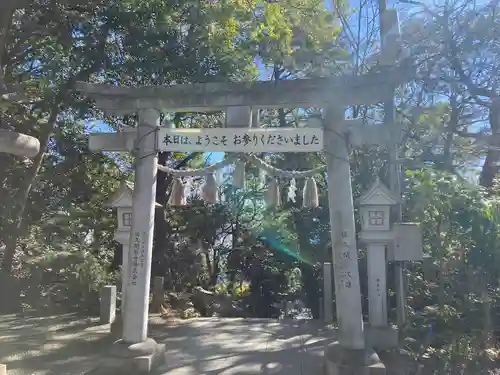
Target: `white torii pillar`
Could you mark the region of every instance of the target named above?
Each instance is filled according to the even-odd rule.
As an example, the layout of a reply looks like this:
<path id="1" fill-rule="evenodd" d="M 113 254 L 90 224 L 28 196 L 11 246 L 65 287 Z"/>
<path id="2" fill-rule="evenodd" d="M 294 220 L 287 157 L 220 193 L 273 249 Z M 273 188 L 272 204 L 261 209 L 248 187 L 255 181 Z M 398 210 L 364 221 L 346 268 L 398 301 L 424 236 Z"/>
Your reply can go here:
<path id="1" fill-rule="evenodd" d="M 160 121 L 160 112 L 154 109 L 138 110 L 138 124 L 137 129 L 129 129 L 123 132 L 109 134 L 105 133 L 91 136 L 89 140 L 89 148 L 94 151 L 128 151 L 135 150 L 135 175 L 132 204 L 132 222 L 128 246 L 124 246 L 128 254 L 127 259 L 123 259 L 124 274 L 126 278 L 123 282 L 125 288 L 122 335 L 122 340 L 117 342 L 112 353 L 116 357 L 132 361 L 120 363 L 114 361 L 104 362 L 101 366 L 105 368 L 110 367 L 122 366 L 132 371 L 151 372 L 153 368 L 163 362 L 165 346 L 148 337 L 148 329 L 149 299 L 153 242 L 155 209 L 157 205 L 155 197 L 156 193 L 157 163 L 158 157 L 157 132 Z"/>
<path id="2" fill-rule="evenodd" d="M 332 107 L 326 108 L 325 125 L 325 155 L 327 163 L 327 176 L 331 234 L 332 243 L 337 317 L 339 329 L 339 340 L 346 349 L 364 350 L 365 342 L 363 328 L 360 284 L 357 251 L 353 201 L 351 183 L 351 176 L 347 140 L 343 135 L 348 131 L 345 127 L 345 112 L 343 108 Z"/>
<path id="3" fill-rule="evenodd" d="M 127 275 L 128 279 L 125 297 L 125 308 L 123 330 L 123 342 L 132 344 L 144 342 L 147 338 L 151 268 L 153 242 L 156 186 L 158 157 L 156 136 L 160 121 L 160 113 L 155 109 L 139 111 L 136 141 L 135 170 L 135 176 L 132 211 L 132 224 L 130 240 Z"/>
<path id="4" fill-rule="evenodd" d="M 358 132 L 352 130 L 359 128 L 360 121 L 355 120 L 350 123 L 345 120 L 345 109 L 333 104 L 325 110 L 325 156 L 327 164 L 327 175 L 331 238 L 333 250 L 333 259 L 338 330 L 338 341 L 325 348 L 325 373 L 329 375 L 352 374 L 367 374 L 372 372 L 385 373 L 385 367 L 374 350 L 366 345 L 362 313 L 360 283 L 354 214 L 354 208 L 351 183 L 351 174 L 348 149 L 349 145 L 348 133 L 359 136 Z"/>

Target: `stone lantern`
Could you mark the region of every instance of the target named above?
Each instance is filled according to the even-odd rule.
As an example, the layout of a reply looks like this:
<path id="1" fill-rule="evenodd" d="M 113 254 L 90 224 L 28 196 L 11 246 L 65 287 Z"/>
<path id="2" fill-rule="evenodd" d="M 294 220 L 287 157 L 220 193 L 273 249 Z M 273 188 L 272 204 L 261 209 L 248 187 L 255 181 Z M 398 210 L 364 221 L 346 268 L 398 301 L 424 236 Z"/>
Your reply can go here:
<path id="1" fill-rule="evenodd" d="M 369 296 L 369 317 L 370 327 L 385 327 L 388 325 L 387 314 L 386 257 L 386 250 L 393 240 L 393 234 L 391 230 L 390 219 L 390 207 L 399 203 L 398 199 L 377 179 L 368 191 L 359 198 L 359 203 L 361 214 L 362 231 L 359 234 L 359 239 L 366 244 L 367 252 L 368 290 Z"/>
<path id="2" fill-rule="evenodd" d="M 366 245 L 367 251 L 368 292 L 369 306 L 369 325 L 365 331 L 369 342 L 373 346 L 380 349 L 392 348 L 397 346 L 397 330 L 388 324 L 387 303 L 387 280 L 386 265 L 388 261 L 409 261 L 422 259 L 422 252 L 421 231 L 417 224 L 411 223 L 391 223 L 391 207 L 401 203 L 399 199 L 393 195 L 391 191 L 377 179 L 367 192 L 362 195 L 358 201 L 360 208 L 362 229 L 359 235 L 359 240 Z"/>
<path id="3" fill-rule="evenodd" d="M 417 261 L 422 260 L 422 239 L 421 231 L 418 225 L 414 223 L 391 223 L 391 208 L 401 202 L 378 178 L 373 185 L 358 200 L 360 208 L 362 229 L 359 235 L 359 240 L 366 245 L 367 251 L 368 292 L 369 306 L 369 326 L 366 330 L 367 338 L 372 346 L 381 349 L 387 349 L 397 346 L 397 330 L 388 324 L 387 305 L 387 280 L 386 265 L 388 261 Z"/>
<path id="4" fill-rule="evenodd" d="M 125 300 L 124 296 L 125 296 L 127 281 L 128 279 L 130 238 L 132 225 L 132 208 L 134 185 L 132 182 L 126 181 L 120 187 L 112 196 L 105 205 L 108 207 L 115 208 L 117 216 L 118 226 L 115 232 L 114 239 L 122 245 L 122 278 L 121 282 L 122 304 L 121 310 L 124 311 L 124 308 L 123 304 Z M 156 202 L 157 208 L 162 206 Z"/>
<path id="5" fill-rule="evenodd" d="M 124 182 L 108 201 L 105 206 L 117 209 L 116 210 L 118 226 L 115 232 L 114 239 L 122 245 L 121 291 L 122 296 L 121 300 L 122 302 L 121 311 L 124 311 L 125 292 L 127 281 L 128 262 L 130 241 L 130 234 L 132 222 L 132 206 L 133 184 L 129 182 Z"/>

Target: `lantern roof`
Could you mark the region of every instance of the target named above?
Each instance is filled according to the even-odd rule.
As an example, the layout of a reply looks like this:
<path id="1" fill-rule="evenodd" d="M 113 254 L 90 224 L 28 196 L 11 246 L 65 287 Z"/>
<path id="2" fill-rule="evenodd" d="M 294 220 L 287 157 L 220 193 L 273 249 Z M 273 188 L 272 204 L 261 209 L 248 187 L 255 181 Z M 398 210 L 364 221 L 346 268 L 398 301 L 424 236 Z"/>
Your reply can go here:
<path id="1" fill-rule="evenodd" d="M 358 202 L 360 206 L 366 206 L 370 205 L 385 206 L 395 205 L 401 202 L 378 178 L 376 180 L 366 192 L 358 198 Z"/>
<path id="2" fill-rule="evenodd" d="M 134 183 L 128 181 L 124 181 L 120 186 L 118 190 L 111 196 L 105 204 L 105 206 L 115 208 L 130 208 L 132 207 L 134 187 Z M 163 207 L 159 203 L 155 203 L 155 207 Z"/>

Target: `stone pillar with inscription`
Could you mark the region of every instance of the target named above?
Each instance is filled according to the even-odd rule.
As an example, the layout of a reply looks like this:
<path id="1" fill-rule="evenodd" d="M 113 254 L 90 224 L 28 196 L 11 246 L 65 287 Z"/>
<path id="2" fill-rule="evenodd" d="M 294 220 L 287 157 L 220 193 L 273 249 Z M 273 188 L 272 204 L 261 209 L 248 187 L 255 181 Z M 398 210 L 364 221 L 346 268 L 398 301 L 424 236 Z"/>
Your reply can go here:
<path id="1" fill-rule="evenodd" d="M 345 110 L 341 107 L 330 106 L 326 109 L 325 120 L 325 153 L 327 164 L 328 191 L 335 285 L 338 331 L 338 341 L 328 346 L 325 350 L 325 371 L 327 375 L 359 374 L 376 374 L 385 373 L 385 368 L 375 352 L 366 346 L 363 326 L 360 285 L 355 227 L 353 198 L 351 184 L 351 176 L 349 160 L 347 132 L 345 117 Z"/>

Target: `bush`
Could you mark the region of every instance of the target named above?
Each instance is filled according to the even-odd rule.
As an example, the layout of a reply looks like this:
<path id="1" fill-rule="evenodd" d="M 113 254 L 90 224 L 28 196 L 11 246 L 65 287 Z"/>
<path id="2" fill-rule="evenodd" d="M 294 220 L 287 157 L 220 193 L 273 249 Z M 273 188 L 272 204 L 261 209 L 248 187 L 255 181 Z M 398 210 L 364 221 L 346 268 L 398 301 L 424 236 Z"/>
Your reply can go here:
<path id="1" fill-rule="evenodd" d="M 232 296 L 235 300 L 239 300 L 249 294 L 250 288 L 249 283 L 243 283 L 236 285 L 233 283 L 226 282 L 228 283 L 220 283 L 215 286 L 215 292 L 218 294 L 228 294 Z"/>
<path id="2" fill-rule="evenodd" d="M 96 314 L 99 308 L 99 294 L 102 287 L 107 284 L 114 283 L 114 275 L 108 272 L 106 262 L 89 252 L 82 246 L 76 246 L 70 249 L 57 249 L 49 248 L 41 255 L 29 259 L 25 265 L 28 272 L 25 281 L 26 302 L 31 308 L 69 311 L 76 310 Z"/>

